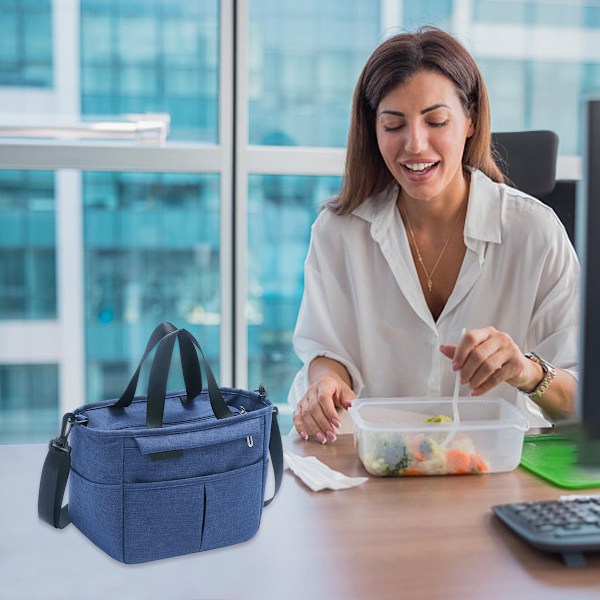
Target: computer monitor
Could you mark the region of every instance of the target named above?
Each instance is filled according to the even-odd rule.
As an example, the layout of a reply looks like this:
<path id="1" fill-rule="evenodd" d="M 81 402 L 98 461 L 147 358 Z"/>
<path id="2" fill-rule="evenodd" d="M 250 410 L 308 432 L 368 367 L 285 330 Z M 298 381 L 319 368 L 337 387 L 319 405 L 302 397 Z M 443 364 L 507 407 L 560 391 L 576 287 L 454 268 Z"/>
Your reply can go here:
<path id="1" fill-rule="evenodd" d="M 583 170 L 583 178 L 577 200 L 577 248 L 582 267 L 579 357 L 579 381 L 576 402 L 576 414 L 579 424 L 579 462 L 580 466 L 596 468 L 600 467 L 600 98 L 586 102 L 586 139 Z"/>

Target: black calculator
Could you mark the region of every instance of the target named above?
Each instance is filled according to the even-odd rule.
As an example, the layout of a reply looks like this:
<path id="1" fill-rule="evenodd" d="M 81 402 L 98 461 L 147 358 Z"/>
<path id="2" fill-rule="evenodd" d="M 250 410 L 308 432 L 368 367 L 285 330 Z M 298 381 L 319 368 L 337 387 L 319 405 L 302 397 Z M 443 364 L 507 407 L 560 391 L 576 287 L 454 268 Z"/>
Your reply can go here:
<path id="1" fill-rule="evenodd" d="M 588 496 L 573 496 L 564 496 L 561 500 L 514 503 L 492 506 L 493 513 L 512 530 L 532 545 L 542 550 L 561 553 L 567 566 L 585 566 L 584 552 L 600 551 L 600 495 Z"/>

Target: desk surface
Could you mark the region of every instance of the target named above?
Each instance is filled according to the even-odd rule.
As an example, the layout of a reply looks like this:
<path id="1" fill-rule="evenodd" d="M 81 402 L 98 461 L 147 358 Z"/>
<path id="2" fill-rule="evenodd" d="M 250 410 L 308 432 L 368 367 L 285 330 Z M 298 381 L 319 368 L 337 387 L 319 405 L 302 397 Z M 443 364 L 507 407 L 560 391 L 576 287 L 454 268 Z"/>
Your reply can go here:
<path id="1" fill-rule="evenodd" d="M 412 598 L 502 599 L 511 598 L 558 600 L 600 597 L 600 554 L 589 555 L 587 568 L 567 569 L 558 556 L 537 551 L 510 533 L 491 515 L 490 505 L 506 502 L 556 498 L 564 492 L 519 469 L 506 474 L 413 478 L 371 478 L 367 483 L 349 490 L 312 493 L 287 470 L 279 497 L 264 511 L 260 530 L 252 540 L 237 546 L 140 565 L 122 565 L 104 554 L 71 525 L 59 532 L 37 520 L 37 486 L 47 447 L 40 445 L 0 447 L 0 598 L 32 600 L 60 598 L 163 599 L 289 599 L 318 597 L 327 599 Z M 330 466 L 349 475 L 366 475 L 354 452 L 351 436 L 343 435 L 336 443 L 323 446 L 286 438 L 285 447 L 296 454 L 313 454 Z M 242 506 L 235 518 L 244 518 Z"/>

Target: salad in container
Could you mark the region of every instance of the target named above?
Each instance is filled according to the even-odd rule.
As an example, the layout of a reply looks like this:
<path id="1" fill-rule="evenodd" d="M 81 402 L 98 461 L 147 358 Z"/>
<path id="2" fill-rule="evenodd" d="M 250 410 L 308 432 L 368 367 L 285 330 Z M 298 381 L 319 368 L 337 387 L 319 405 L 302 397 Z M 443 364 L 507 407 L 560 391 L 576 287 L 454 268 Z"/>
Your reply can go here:
<path id="1" fill-rule="evenodd" d="M 363 398 L 354 400 L 349 412 L 353 421 L 355 446 L 359 457 L 366 470 L 372 475 L 379 476 L 466 475 L 510 471 L 517 467 L 520 461 L 527 421 L 518 409 L 504 399 L 495 397 L 458 398 L 457 404 L 460 420 L 456 424 L 452 418 L 452 397 L 435 398 Z"/>

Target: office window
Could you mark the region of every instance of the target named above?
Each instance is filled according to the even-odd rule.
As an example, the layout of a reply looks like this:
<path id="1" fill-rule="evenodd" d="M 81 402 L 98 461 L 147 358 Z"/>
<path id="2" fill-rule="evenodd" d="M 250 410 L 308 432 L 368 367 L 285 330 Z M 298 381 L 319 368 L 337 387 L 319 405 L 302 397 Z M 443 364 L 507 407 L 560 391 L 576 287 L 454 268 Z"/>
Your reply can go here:
<path id="1" fill-rule="evenodd" d="M 130 113 L 165 112 L 171 114 L 171 140 L 191 140 L 217 143 L 218 113 L 218 86 L 219 2 L 215 0 L 174 2 L 167 0 L 140 1 L 96 0 L 81 0 L 81 105 L 83 115 L 118 115 Z"/>
<path id="2" fill-rule="evenodd" d="M 248 43 L 248 62 L 249 140 L 251 144 L 315 146 L 345 146 L 352 95 L 354 86 L 364 62 L 380 40 L 380 7 L 378 2 L 364 2 L 360 0 L 332 0 L 327 2 L 286 0 L 255 0 L 249 4 Z"/>
<path id="3" fill-rule="evenodd" d="M 394 32 L 434 23 L 456 33 L 480 63 L 490 92 L 493 130 L 554 129 L 560 136 L 559 154 L 569 166 L 581 151 L 581 103 L 586 94 L 600 91 L 600 46 L 594 42 L 600 22 L 600 4 L 593 2 L 542 1 L 360 0 L 253 0 L 247 3 L 230 0 L 90 0 L 62 1 L 7 0 L 0 15 L 0 125 L 13 124 L 15 112 L 23 123 L 51 125 L 60 120 L 103 120 L 131 112 L 169 112 L 172 122 L 166 145 L 119 141 L 35 140 L 0 140 L 0 153 L 4 148 L 0 185 L 0 340 L 7 340 L 21 325 L 39 351 L 33 356 L 0 343 L 0 364 L 55 364 L 61 412 L 73 408 L 73 386 L 77 385 L 76 403 L 117 396 L 131 375 L 151 328 L 164 318 L 189 327 L 199 337 L 223 383 L 253 387 L 263 381 L 275 402 L 284 403 L 291 378 L 299 365 L 290 342 L 303 289 L 302 270 L 312 223 L 322 202 L 339 189 L 353 90 L 365 60 L 382 39 Z M 559 26 L 571 42 L 564 48 L 554 40 Z M 26 156 L 14 165 L 11 149 L 21 149 L 27 145 Z"/>
<path id="4" fill-rule="evenodd" d="M 318 177 L 263 174 L 249 177 L 248 233 L 248 380 L 253 387 L 262 382 L 266 385 L 271 399 L 278 403 L 285 403 L 291 382 L 300 365 L 292 346 L 292 336 L 303 291 L 303 266 L 309 243 L 311 225 L 325 199 L 337 193 L 341 184 L 340 177 Z"/>
<path id="5" fill-rule="evenodd" d="M 530 113 L 530 106 L 525 100 L 528 80 L 527 63 L 521 60 L 501 60 L 484 58 L 477 61 L 485 81 L 491 105 L 492 131 L 518 131 L 526 129 Z"/>
<path id="6" fill-rule="evenodd" d="M 600 5 L 596 2 L 585 0 L 557 0 L 553 1 L 533 0 L 475 0 L 473 11 L 474 21 L 494 24 L 503 23 L 555 27 L 600 28 Z"/>
<path id="7" fill-rule="evenodd" d="M 58 410 L 58 367 L 53 364 L 0 364 L 0 443 L 46 442 L 57 435 Z"/>
<path id="8" fill-rule="evenodd" d="M 0 320 L 23 319 L 27 320 L 55 318 L 57 309 L 56 290 L 56 246 L 54 185 L 53 174 L 45 172 L 0 171 L 0 258 Z"/>
<path id="9" fill-rule="evenodd" d="M 52 25 L 52 2 L 48 0 L 4 0 L 0 12 L 0 30 L 2 34 L 2 43 L 0 43 L 0 86 L 12 86 L 42 88 L 51 87 L 53 82 Z"/>
<path id="10" fill-rule="evenodd" d="M 220 287 L 220 251 L 219 228 L 220 214 L 219 177 L 215 175 L 124 173 L 83 173 L 85 279 L 86 367 L 88 375 L 87 394 L 88 402 L 119 396 L 136 367 L 150 333 L 157 324 L 165 320 L 190 328 L 199 339 L 216 376 L 219 372 L 219 335 L 221 308 Z"/>
<path id="11" fill-rule="evenodd" d="M 451 30 L 451 22 L 453 10 L 453 0 L 405 0 L 402 4 L 402 12 L 403 22 L 402 27 L 404 30 L 413 31 L 426 24 L 434 25 L 443 28 Z"/>
<path id="12" fill-rule="evenodd" d="M 473 15 L 475 22 L 480 22 L 496 24 L 501 23 L 508 23 L 512 24 L 525 23 L 531 18 L 531 12 L 529 9 L 529 2 L 521 0 L 475 0 L 473 7 Z"/>
<path id="13" fill-rule="evenodd" d="M 581 64 L 567 62 L 537 61 L 530 64 L 531 75 L 529 92 L 526 96 L 531 104 L 531 117 L 527 125 L 527 129 L 542 129 L 548 126 L 559 134 L 561 153 L 568 155 L 575 155 L 580 151 L 582 140 L 580 136 L 581 129 L 565 118 L 565 115 L 573 115 L 573 119 L 580 113 L 582 105 L 582 87 Z"/>
<path id="14" fill-rule="evenodd" d="M 559 137 L 559 155 L 573 156 L 580 154 L 583 142 L 581 112 L 585 98 L 600 93 L 600 63 L 580 63 L 569 61 L 500 60 L 484 58 L 480 58 L 478 62 L 487 85 L 492 109 L 492 131 L 509 131 L 549 129 L 557 133 Z"/>

